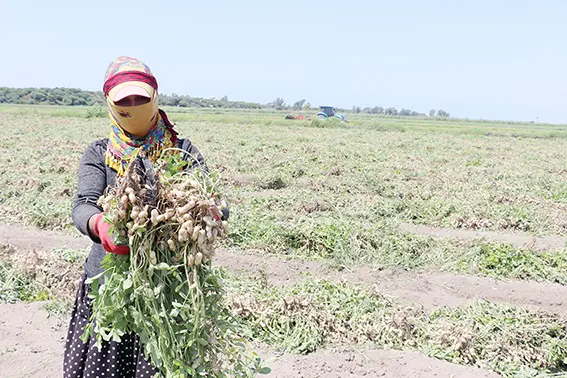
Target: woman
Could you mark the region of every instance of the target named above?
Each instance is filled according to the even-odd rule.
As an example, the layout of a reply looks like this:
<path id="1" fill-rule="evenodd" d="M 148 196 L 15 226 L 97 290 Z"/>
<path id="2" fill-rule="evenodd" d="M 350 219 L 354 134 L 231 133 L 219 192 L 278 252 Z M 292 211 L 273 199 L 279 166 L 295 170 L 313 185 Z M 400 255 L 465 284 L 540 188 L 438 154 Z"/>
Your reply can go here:
<path id="1" fill-rule="evenodd" d="M 101 262 L 106 253 L 128 254 L 129 246 L 116 246 L 109 234 L 109 225 L 105 223 L 97 200 L 108 187 L 115 185 L 117 175 L 123 175 L 129 162 L 141 152 L 154 162 L 165 148 L 179 147 L 185 151 L 184 157 L 192 166 L 204 165 L 203 157 L 188 139 L 178 139 L 177 134 L 164 112 L 158 108 L 158 84 L 148 66 L 134 58 L 122 56 L 110 64 L 105 76 L 104 91 L 109 110 L 110 134 L 108 138 L 96 141 L 87 148 L 80 163 L 78 174 L 78 189 L 72 213 L 74 223 L 80 232 L 90 237 L 94 242 L 84 267 L 85 270 L 78 288 L 67 337 L 64 359 L 64 378 L 89 377 L 116 377 L 131 378 L 153 377 L 156 371 L 143 355 L 143 350 L 136 335 L 125 336 L 120 343 L 112 341 L 104 345 L 100 350 L 94 346 L 94 336 L 85 344 L 80 338 L 91 314 L 91 300 L 87 297 L 88 287 L 84 280 L 102 272 Z"/>

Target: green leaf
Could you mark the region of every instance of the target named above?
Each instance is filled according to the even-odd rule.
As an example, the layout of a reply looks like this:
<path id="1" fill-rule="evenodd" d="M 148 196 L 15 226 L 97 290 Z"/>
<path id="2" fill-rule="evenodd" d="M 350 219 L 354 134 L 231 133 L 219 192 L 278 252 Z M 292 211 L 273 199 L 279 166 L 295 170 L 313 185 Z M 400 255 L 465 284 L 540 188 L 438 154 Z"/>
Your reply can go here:
<path id="1" fill-rule="evenodd" d="M 112 335 L 112 339 L 118 343 L 122 342 L 121 341 L 120 332 L 118 332 L 114 329 L 113 328 Z"/>
<path id="2" fill-rule="evenodd" d="M 164 262 L 161 263 L 155 266 L 155 270 L 167 270 L 171 269 L 170 265 Z"/>
<path id="3" fill-rule="evenodd" d="M 80 337 L 80 338 L 83 342 L 84 343 L 88 343 L 88 341 L 92 333 L 92 323 L 90 323 L 84 328 L 84 332 Z"/>
<path id="4" fill-rule="evenodd" d="M 124 290 L 126 290 L 132 287 L 133 283 L 131 279 L 129 278 L 127 278 L 127 279 L 123 281 L 123 286 Z"/>
<path id="5" fill-rule="evenodd" d="M 164 287 L 164 285 L 163 284 L 159 284 L 158 286 L 154 288 L 154 294 L 157 298 L 160 295 Z"/>
<path id="6" fill-rule="evenodd" d="M 259 375 L 260 374 L 267 374 L 271 373 L 271 369 L 268 367 L 264 367 L 258 370 Z"/>
<path id="7" fill-rule="evenodd" d="M 94 282 L 99 280 L 104 274 L 104 272 L 102 272 L 98 274 L 97 275 L 86 279 L 85 282 L 86 284 L 90 284 Z"/>

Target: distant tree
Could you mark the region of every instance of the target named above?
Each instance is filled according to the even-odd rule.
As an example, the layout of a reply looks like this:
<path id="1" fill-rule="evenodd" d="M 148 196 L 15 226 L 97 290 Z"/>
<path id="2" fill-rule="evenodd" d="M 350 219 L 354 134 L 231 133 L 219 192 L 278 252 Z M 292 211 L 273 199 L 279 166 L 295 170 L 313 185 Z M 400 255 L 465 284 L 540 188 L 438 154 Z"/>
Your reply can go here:
<path id="1" fill-rule="evenodd" d="M 41 90 L 36 90 L 31 93 L 31 97 L 34 101 L 34 103 L 39 104 L 45 102 L 45 101 L 47 98 L 47 94 L 45 91 Z"/>
<path id="2" fill-rule="evenodd" d="M 376 106 L 372 108 L 369 111 L 370 114 L 383 114 L 384 110 L 382 107 Z"/>
<path id="3" fill-rule="evenodd" d="M 295 110 L 299 110 L 303 109 L 304 106 L 306 102 L 305 98 L 294 103 L 293 108 Z"/>
<path id="4" fill-rule="evenodd" d="M 190 100 L 186 97 L 188 96 L 182 96 L 179 101 L 178 106 L 181 107 L 190 107 L 191 105 Z"/>
<path id="5" fill-rule="evenodd" d="M 411 110 L 403 108 L 403 109 L 400 110 L 399 115 L 402 116 L 411 116 Z"/>
<path id="6" fill-rule="evenodd" d="M 74 96 L 67 96 L 63 98 L 63 104 L 68 106 L 72 106 L 73 104 Z"/>
<path id="7" fill-rule="evenodd" d="M 355 113 L 358 114 L 361 112 L 361 108 L 360 107 L 356 107 L 355 109 Z"/>
<path id="8" fill-rule="evenodd" d="M 439 117 L 446 118 L 450 117 L 450 114 L 449 113 L 445 111 L 440 109 L 440 110 L 437 111 L 437 116 Z"/>
<path id="9" fill-rule="evenodd" d="M 173 106 L 177 106 L 179 105 L 181 100 L 177 94 L 174 93 L 170 96 L 170 100 L 168 105 Z"/>
<path id="10" fill-rule="evenodd" d="M 397 116 L 398 114 L 397 108 L 391 107 L 384 110 L 384 114 L 392 116 Z"/>
<path id="11" fill-rule="evenodd" d="M 105 98 L 103 92 L 94 92 L 92 95 L 92 103 L 95 104 L 106 104 Z"/>
<path id="12" fill-rule="evenodd" d="M 278 97 L 273 103 L 276 109 L 281 110 L 286 106 L 285 101 L 281 98 Z"/>
<path id="13" fill-rule="evenodd" d="M 308 111 L 311 109 L 311 104 L 307 102 L 303 107 L 303 110 Z"/>
<path id="14" fill-rule="evenodd" d="M 435 109 L 431 109 L 429 112 L 429 116 L 432 117 L 434 117 L 436 112 Z"/>

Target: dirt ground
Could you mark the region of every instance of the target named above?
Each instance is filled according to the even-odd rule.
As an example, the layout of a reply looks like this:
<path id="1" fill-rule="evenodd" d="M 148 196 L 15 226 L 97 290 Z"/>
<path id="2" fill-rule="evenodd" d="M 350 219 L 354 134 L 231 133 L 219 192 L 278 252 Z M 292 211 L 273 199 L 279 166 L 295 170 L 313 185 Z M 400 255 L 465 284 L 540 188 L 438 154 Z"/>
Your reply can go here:
<path id="1" fill-rule="evenodd" d="M 448 238 L 457 238 L 461 240 L 465 240 L 484 239 L 493 242 L 500 242 L 510 244 L 520 248 L 529 248 L 544 251 L 549 251 L 558 250 L 564 248 L 567 241 L 567 237 L 550 235 L 544 236 L 535 236 L 517 232 L 510 232 L 482 231 L 461 229 L 439 228 L 422 225 L 418 225 L 405 223 L 400 226 L 405 231 L 417 234 L 435 237 Z"/>
<path id="2" fill-rule="evenodd" d="M 317 262 L 284 259 L 277 256 L 259 256 L 240 251 L 218 250 L 216 263 L 230 270 L 256 273 L 261 269 L 266 272 L 270 283 L 282 285 L 292 284 L 308 273 L 318 278 L 343 279 L 374 287 L 385 295 L 430 308 L 443 305 L 456 306 L 474 299 L 481 299 L 512 304 L 517 306 L 549 310 L 554 312 L 567 313 L 567 306 L 563 306 L 563 298 L 567 298 L 567 287 L 555 284 L 501 280 L 473 276 L 432 273 L 418 273 L 401 270 L 390 270 L 375 272 L 365 267 L 350 271 L 336 272 Z M 496 377 L 499 375 L 483 370 L 457 365 L 431 358 L 414 351 L 337 349 L 320 351 L 305 356 L 278 354 L 262 346 L 261 354 L 272 369 L 271 377 L 283 378 L 348 377 Z M 40 303 L 0 305 L 0 377 L 60 377 L 65 330 L 67 326 L 64 321 L 49 316 Z M 28 229 L 15 225 L 0 225 L 0 243 L 11 245 L 23 254 L 39 250 L 48 251 L 54 248 L 84 248 L 90 245 L 89 240 L 64 233 L 50 232 Z"/>
<path id="3" fill-rule="evenodd" d="M 348 349 L 320 351 L 306 356 L 279 354 L 261 347 L 259 352 L 273 371 L 267 377 L 282 378 L 309 378 L 326 377 L 330 378 L 349 377 L 414 377 L 418 378 L 441 377 L 459 377 L 464 378 L 497 377 L 499 376 L 483 370 L 456 365 L 428 357 L 413 351 L 373 350 L 359 350 Z M 42 309 L 42 302 L 0 305 L 0 370 L 2 378 L 54 378 L 62 376 L 62 358 L 67 324 L 59 319 L 48 317 L 47 312 Z"/>
<path id="4" fill-rule="evenodd" d="M 66 325 L 60 320 L 53 317 L 48 317 L 47 312 L 41 309 L 42 303 L 37 302 L 28 304 L 6 304 L 0 305 L 0 368 L 1 376 L 6 378 L 41 377 L 62 377 L 62 353 L 65 340 L 64 336 Z"/>

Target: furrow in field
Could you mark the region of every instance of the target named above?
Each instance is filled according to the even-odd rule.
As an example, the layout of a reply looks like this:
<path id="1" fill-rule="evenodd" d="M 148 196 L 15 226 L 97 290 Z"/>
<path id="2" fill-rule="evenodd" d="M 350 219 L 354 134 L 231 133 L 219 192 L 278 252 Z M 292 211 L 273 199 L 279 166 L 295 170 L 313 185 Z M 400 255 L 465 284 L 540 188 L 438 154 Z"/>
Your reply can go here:
<path id="1" fill-rule="evenodd" d="M 216 263 L 231 271 L 242 272 L 254 275 L 261 271 L 265 271 L 269 283 L 277 285 L 293 285 L 307 274 L 317 279 L 346 280 L 355 283 L 374 287 L 384 295 L 396 298 L 401 301 L 423 306 L 428 309 L 443 306 L 455 307 L 471 301 L 480 299 L 500 303 L 506 303 L 525 308 L 544 310 L 563 314 L 567 314 L 567 305 L 564 300 L 567 296 L 567 287 L 559 284 L 528 281 L 504 280 L 478 276 L 460 275 L 432 272 L 415 272 L 398 269 L 388 269 L 380 271 L 374 271 L 365 266 L 339 272 L 329 267 L 323 262 L 288 259 L 273 255 L 261 255 L 244 251 L 223 249 L 217 252 Z M 9 244 L 22 251 L 39 250 L 49 251 L 55 248 L 84 248 L 91 244 L 89 240 L 62 233 L 25 228 L 13 225 L 0 225 L 0 243 Z"/>
<path id="2" fill-rule="evenodd" d="M 261 256 L 240 251 L 221 250 L 217 252 L 216 260 L 218 264 L 231 270 L 255 274 L 262 270 L 266 272 L 268 282 L 277 285 L 292 285 L 308 273 L 315 278 L 338 280 L 342 279 L 359 284 L 373 286 L 384 295 L 393 297 L 401 301 L 423 306 L 428 309 L 443 306 L 455 307 L 474 300 L 484 300 L 501 303 L 506 303 L 520 307 L 544 310 L 563 314 L 567 313 L 567 306 L 564 302 L 567 297 L 567 287 L 558 284 L 527 281 L 502 280 L 486 277 L 428 272 L 414 272 L 397 269 L 388 269 L 381 271 L 373 271 L 365 267 L 360 267 L 348 271 L 338 272 L 327 267 L 323 263 L 297 260 L 286 260 L 277 256 Z"/>
<path id="3" fill-rule="evenodd" d="M 442 238 L 454 238 L 462 240 L 471 240 L 484 239 L 490 242 L 499 242 L 513 245 L 519 248 L 527 248 L 542 251 L 551 251 L 560 250 L 564 248 L 567 241 L 567 237 L 551 235 L 543 236 L 536 236 L 518 232 L 504 232 L 472 230 L 432 227 L 407 223 L 403 223 L 399 227 L 405 231 L 416 234 Z"/>

